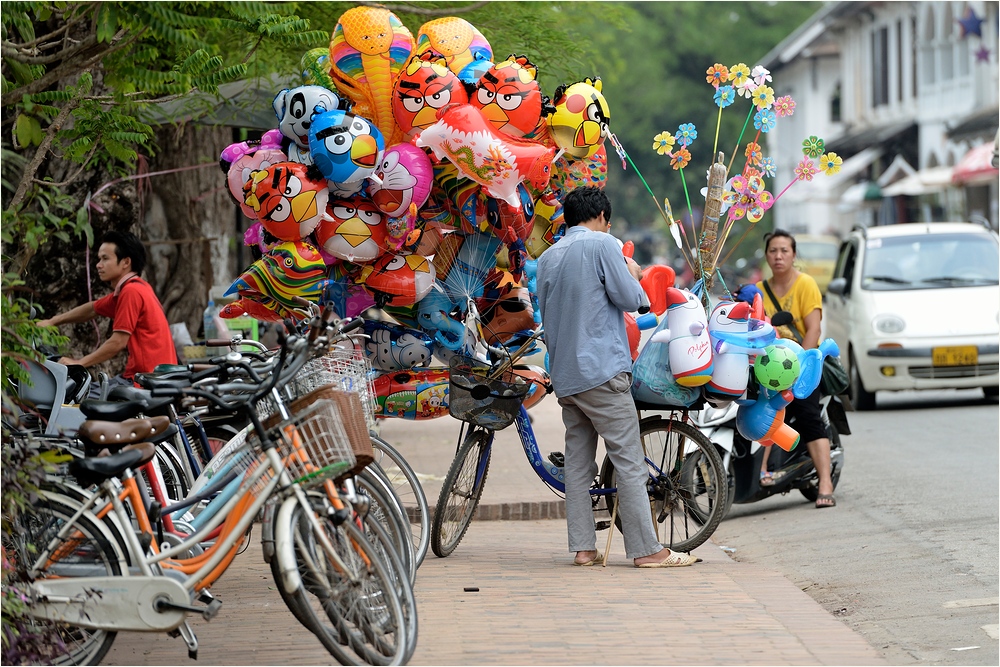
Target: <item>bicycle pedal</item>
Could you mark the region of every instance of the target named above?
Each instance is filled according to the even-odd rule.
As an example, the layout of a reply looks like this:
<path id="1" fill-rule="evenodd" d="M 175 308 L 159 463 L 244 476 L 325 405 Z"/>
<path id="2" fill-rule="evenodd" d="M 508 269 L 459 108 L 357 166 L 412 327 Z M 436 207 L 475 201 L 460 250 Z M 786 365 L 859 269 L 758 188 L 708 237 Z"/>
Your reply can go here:
<path id="1" fill-rule="evenodd" d="M 563 452 L 557 452 L 551 452 L 548 457 L 548 459 L 551 463 L 557 467 L 561 468 L 565 467 L 565 456 Z"/>
<path id="2" fill-rule="evenodd" d="M 147 532 L 140 533 L 139 539 L 140 545 L 143 553 L 148 553 L 150 549 L 152 542 L 153 538 L 152 534 Z"/>
<path id="3" fill-rule="evenodd" d="M 222 605 L 222 601 L 217 599 L 212 599 L 207 605 L 206 609 L 201 613 L 205 621 L 210 621 L 216 617 Z"/>
<path id="4" fill-rule="evenodd" d="M 212 603 L 215 599 L 214 595 L 210 591 L 206 589 L 201 591 L 198 596 L 197 600 L 203 604 L 208 605 Z"/>
<path id="5" fill-rule="evenodd" d="M 190 650 L 189 648 L 188 653 L 188 655 L 189 659 L 197 661 L 198 657 L 198 650 L 196 649 Z"/>
<path id="6" fill-rule="evenodd" d="M 598 521 L 595 525 L 595 529 L 599 531 L 606 530 L 611 527 L 611 521 Z"/>

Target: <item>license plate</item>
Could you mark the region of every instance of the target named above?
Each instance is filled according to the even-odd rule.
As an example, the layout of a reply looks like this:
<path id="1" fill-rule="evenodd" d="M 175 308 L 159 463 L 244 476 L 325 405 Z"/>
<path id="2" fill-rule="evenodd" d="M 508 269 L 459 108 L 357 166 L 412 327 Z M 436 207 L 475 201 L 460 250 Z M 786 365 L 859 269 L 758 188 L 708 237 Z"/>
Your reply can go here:
<path id="1" fill-rule="evenodd" d="M 933 366 L 955 366 L 976 365 L 978 362 L 978 350 L 976 346 L 956 346 L 952 347 L 936 347 L 932 349 L 932 362 Z"/>

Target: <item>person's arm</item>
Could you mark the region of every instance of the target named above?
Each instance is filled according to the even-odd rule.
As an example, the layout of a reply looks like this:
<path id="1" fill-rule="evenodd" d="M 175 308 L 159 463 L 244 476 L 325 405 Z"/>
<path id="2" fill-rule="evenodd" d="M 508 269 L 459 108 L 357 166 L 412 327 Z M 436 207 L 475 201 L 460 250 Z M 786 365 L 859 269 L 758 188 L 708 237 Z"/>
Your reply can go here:
<path id="1" fill-rule="evenodd" d="M 41 327 L 48 326 L 56 326 L 64 324 L 72 324 L 86 322 L 94 318 L 97 314 L 94 307 L 94 302 L 90 301 L 63 313 L 55 315 L 51 318 L 39 321 L 37 325 Z"/>
<path id="2" fill-rule="evenodd" d="M 98 349 L 79 360 L 67 357 L 60 358 L 58 362 L 67 365 L 80 365 L 86 367 L 90 367 L 110 359 L 126 349 L 130 337 L 129 333 L 122 331 L 115 331 L 107 341 L 101 345 Z"/>
<path id="3" fill-rule="evenodd" d="M 812 349 L 818 347 L 821 331 L 822 310 L 817 308 L 807 315 L 804 319 L 806 330 L 801 344 L 804 349 Z"/>
<path id="4" fill-rule="evenodd" d="M 602 245 L 599 260 L 603 269 L 605 290 L 613 304 L 624 312 L 632 312 L 649 306 L 648 298 L 638 281 L 642 274 L 640 266 L 629 258 L 624 257 L 612 239 L 610 244 Z"/>

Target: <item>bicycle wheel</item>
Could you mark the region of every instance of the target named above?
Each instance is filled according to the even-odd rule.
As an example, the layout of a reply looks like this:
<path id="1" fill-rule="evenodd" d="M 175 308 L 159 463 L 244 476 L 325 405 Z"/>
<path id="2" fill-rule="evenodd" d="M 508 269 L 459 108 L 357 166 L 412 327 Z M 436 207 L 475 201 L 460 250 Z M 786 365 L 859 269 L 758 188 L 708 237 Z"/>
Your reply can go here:
<path id="1" fill-rule="evenodd" d="M 122 555 L 111 543 L 98 523 L 88 515 L 82 515 L 76 520 L 72 533 L 55 546 L 44 568 L 38 573 L 37 578 L 77 576 L 120 576 L 122 572 Z M 74 512 L 62 504 L 42 498 L 37 501 L 28 512 L 21 514 L 14 529 L 3 535 L 4 550 L 8 558 L 12 558 L 16 569 L 23 572 L 34 565 L 39 555 L 73 516 Z M 64 652 L 54 646 L 48 660 L 57 665 L 98 665 L 109 650 L 116 637 L 116 632 L 88 629 L 61 623 L 51 623 L 47 621 L 28 621 L 38 629 L 52 628 L 64 647 Z"/>
<path id="2" fill-rule="evenodd" d="M 381 524 L 376 522 L 370 523 L 366 521 L 366 533 L 372 545 L 382 557 L 387 565 L 398 595 L 406 623 L 406 650 L 403 660 L 404 664 L 409 660 L 416 648 L 417 632 L 417 610 L 413 591 L 412 582 L 406 575 L 405 570 L 393 547 L 393 540 Z"/>
<path id="3" fill-rule="evenodd" d="M 384 473 L 402 503 L 409 524 L 415 551 L 415 567 L 420 568 L 429 548 L 431 527 L 429 506 L 423 489 L 415 472 L 402 455 L 388 443 L 379 437 L 372 435 L 371 438 L 377 469 Z"/>
<path id="4" fill-rule="evenodd" d="M 410 582 L 415 581 L 415 571 L 414 552 L 408 526 L 400 504 L 388 483 L 368 470 L 364 470 L 355 477 L 355 482 L 358 492 L 369 498 L 369 508 L 365 518 L 365 523 L 378 522 L 392 541 L 392 547 L 404 567 Z"/>
<path id="5" fill-rule="evenodd" d="M 491 447 L 494 435 L 492 431 L 479 427 L 471 427 L 446 475 L 435 509 L 431 532 L 431 546 L 435 555 L 442 558 L 450 555 L 461 541 L 471 522 L 482 495 L 488 473 L 491 455 Z"/>
<path id="6" fill-rule="evenodd" d="M 648 485 L 650 504 L 659 541 L 672 550 L 688 552 L 701 545 L 709 538 L 723 518 L 726 509 L 727 477 L 720 458 L 714 446 L 702 433 L 692 426 L 679 421 L 654 418 L 640 423 L 640 432 L 650 474 Z M 606 489 L 615 489 L 617 482 L 613 463 L 606 455 L 601 471 L 601 485 Z M 607 496 L 609 512 L 615 501 L 615 493 Z M 621 521 L 618 515 L 615 526 L 621 531 Z"/>

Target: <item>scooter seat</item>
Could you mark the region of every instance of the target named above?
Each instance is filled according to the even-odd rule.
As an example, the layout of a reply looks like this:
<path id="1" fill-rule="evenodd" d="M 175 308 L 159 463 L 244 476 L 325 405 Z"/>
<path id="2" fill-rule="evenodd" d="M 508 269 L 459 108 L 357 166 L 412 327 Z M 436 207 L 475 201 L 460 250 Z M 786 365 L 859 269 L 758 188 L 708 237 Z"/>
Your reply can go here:
<path id="1" fill-rule="evenodd" d="M 115 386 L 109 393 L 109 399 L 113 401 L 121 401 L 138 402 L 143 403 L 144 407 L 142 413 L 147 416 L 165 415 L 169 414 L 167 408 L 175 399 L 171 397 L 153 397 L 149 390 L 128 386 Z"/>
<path id="2" fill-rule="evenodd" d="M 137 419 L 128 419 L 120 422 L 91 420 L 86 421 L 78 428 L 77 436 L 96 445 L 107 446 L 111 444 L 123 445 L 146 441 L 152 436 L 159 435 L 171 425 L 168 417 L 160 416 L 151 418 Z"/>
<path id="3" fill-rule="evenodd" d="M 119 452 L 115 454 L 102 455 L 73 460 L 69 465 L 69 471 L 77 480 L 81 486 L 87 487 L 117 476 L 129 469 L 135 469 L 153 459 L 155 455 L 155 446 L 150 443 L 135 443 L 126 446 Z"/>

